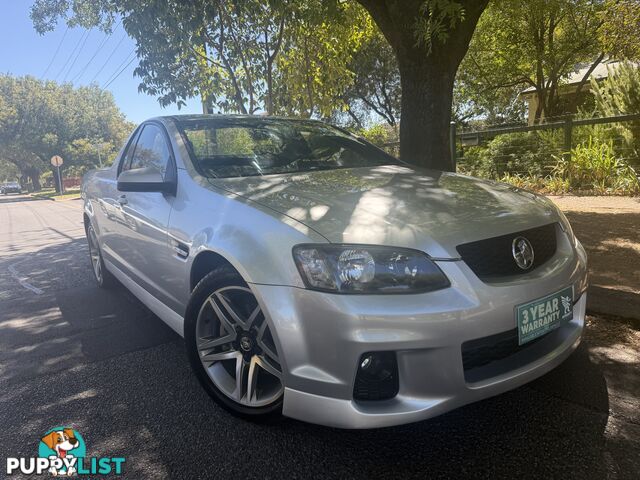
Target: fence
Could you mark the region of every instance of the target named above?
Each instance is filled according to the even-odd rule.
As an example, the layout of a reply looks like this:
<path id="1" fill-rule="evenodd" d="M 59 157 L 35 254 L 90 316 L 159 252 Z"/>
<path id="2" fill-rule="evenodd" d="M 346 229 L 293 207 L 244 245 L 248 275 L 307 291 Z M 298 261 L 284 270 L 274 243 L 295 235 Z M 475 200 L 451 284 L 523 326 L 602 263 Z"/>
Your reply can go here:
<path id="1" fill-rule="evenodd" d="M 565 189 L 572 188 L 565 177 L 584 162 L 584 155 L 601 156 L 593 162 L 600 162 L 598 175 L 605 176 L 622 168 L 626 169 L 627 179 L 640 171 L 640 114 L 592 118 L 576 118 L 568 116 L 533 125 L 499 126 L 469 131 L 457 129 L 455 124 L 451 124 L 451 160 L 457 171 L 481 177 L 506 180 L 521 179 L 536 179 L 541 183 L 551 178 L 565 182 Z M 392 154 L 399 154 L 398 142 L 393 142 L 382 146 Z M 596 190 L 605 190 L 605 182 L 599 179 L 600 185 Z M 636 186 L 628 191 L 638 191 L 638 181 L 634 178 Z M 592 172 L 586 174 L 594 176 Z M 596 151 L 595 155 L 590 150 Z"/>

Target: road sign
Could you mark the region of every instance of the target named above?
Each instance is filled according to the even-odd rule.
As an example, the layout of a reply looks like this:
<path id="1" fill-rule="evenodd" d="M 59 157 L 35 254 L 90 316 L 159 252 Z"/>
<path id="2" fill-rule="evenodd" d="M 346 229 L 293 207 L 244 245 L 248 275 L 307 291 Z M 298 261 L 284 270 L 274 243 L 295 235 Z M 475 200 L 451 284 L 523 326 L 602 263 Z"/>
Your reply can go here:
<path id="1" fill-rule="evenodd" d="M 57 169 L 57 176 L 59 192 L 63 194 L 64 190 L 60 169 L 60 167 L 63 163 L 63 160 L 61 156 L 57 155 L 56 155 L 52 157 L 50 161 L 52 166 L 56 167 Z"/>

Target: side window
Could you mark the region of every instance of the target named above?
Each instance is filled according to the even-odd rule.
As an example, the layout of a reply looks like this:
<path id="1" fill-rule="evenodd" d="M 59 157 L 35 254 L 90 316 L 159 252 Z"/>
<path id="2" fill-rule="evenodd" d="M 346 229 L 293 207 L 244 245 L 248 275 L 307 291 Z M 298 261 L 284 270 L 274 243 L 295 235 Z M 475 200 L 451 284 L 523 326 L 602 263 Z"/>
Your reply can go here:
<path id="1" fill-rule="evenodd" d="M 132 169 L 154 166 L 164 175 L 166 171 L 170 155 L 169 150 L 164 134 L 160 127 L 152 124 L 149 124 L 144 126 L 142 131 L 137 141 L 130 167 Z"/>
<path id="2" fill-rule="evenodd" d="M 124 153 L 122 157 L 120 166 L 119 173 L 123 171 L 131 169 L 131 163 L 133 156 L 137 140 L 139 136 L 139 132 L 136 132 L 126 151 Z"/>

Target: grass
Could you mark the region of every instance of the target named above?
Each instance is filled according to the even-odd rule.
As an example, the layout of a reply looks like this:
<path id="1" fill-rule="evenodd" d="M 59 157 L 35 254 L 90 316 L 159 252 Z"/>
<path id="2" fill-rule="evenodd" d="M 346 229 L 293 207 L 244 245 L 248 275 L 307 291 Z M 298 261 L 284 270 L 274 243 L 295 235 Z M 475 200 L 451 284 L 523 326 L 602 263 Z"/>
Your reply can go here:
<path id="1" fill-rule="evenodd" d="M 53 189 L 43 189 L 38 192 L 32 193 L 31 196 L 35 198 L 47 199 L 60 200 L 70 200 L 80 198 L 80 188 L 74 188 L 72 189 L 67 189 L 63 194 L 59 194 Z"/>

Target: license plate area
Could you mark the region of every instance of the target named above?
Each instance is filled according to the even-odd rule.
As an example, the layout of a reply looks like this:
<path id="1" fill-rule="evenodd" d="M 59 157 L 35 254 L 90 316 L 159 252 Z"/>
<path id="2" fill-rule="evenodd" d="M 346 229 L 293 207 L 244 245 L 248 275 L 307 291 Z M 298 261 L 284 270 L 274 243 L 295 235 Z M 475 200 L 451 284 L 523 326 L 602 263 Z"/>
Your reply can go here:
<path id="1" fill-rule="evenodd" d="M 573 319 L 573 287 L 566 287 L 566 288 L 530 302 L 516 306 L 516 319 L 519 345 L 522 345 L 535 339 L 557 328 L 562 324 Z"/>

